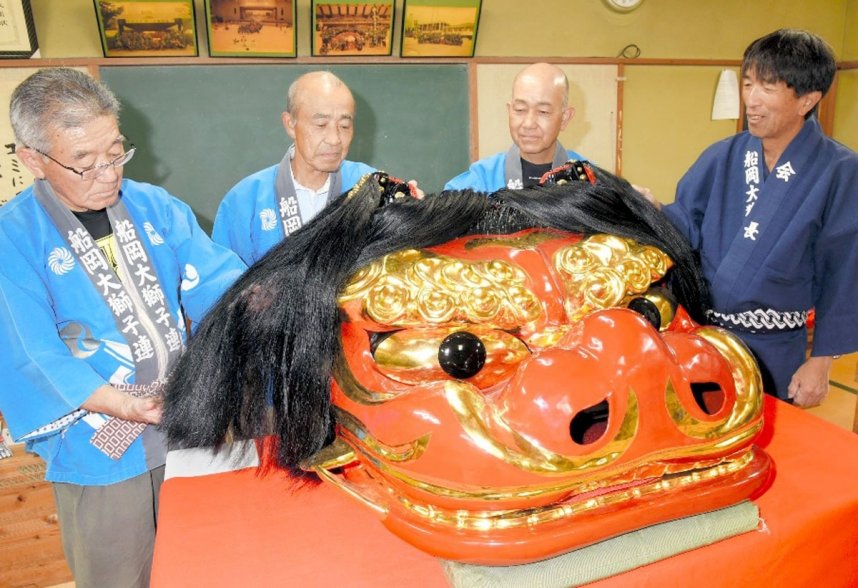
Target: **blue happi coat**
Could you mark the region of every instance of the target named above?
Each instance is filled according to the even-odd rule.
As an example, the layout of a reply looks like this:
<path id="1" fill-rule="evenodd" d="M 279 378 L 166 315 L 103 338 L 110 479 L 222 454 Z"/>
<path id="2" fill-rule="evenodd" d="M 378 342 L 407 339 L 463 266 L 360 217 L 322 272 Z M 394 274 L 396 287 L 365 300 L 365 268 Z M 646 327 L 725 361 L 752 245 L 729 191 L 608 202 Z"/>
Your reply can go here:
<path id="1" fill-rule="evenodd" d="M 507 161 L 509 152 L 501 152 L 477 161 L 471 164 L 468 169 L 450 180 L 444 186 L 444 190 L 458 190 L 471 189 L 471 190 L 491 193 L 504 188 L 522 188 L 508 178 Z M 552 167 L 560 166 L 570 160 L 584 160 L 583 156 L 574 151 L 566 150 L 558 143 Z M 516 163 L 519 167 L 517 176 L 521 177 L 520 163 L 516 156 Z"/>
<path id="2" fill-rule="evenodd" d="M 769 173 L 765 165 L 761 140 L 744 131 L 709 147 L 679 182 L 675 202 L 663 208 L 665 213 L 700 253 L 704 273 L 710 283 L 714 310 L 723 315 L 769 309 L 794 315 L 815 308 L 815 326 L 812 355 L 821 357 L 858 351 L 858 306 L 854 302 L 858 284 L 858 154 L 823 135 L 816 118 L 810 118 Z M 776 394 L 785 399 L 791 376 L 806 358 L 807 330 L 801 327 L 765 333 L 751 326 L 729 327 L 749 345 L 773 380 Z"/>
<path id="3" fill-rule="evenodd" d="M 248 266 L 254 263 L 285 237 L 283 225 L 278 221 L 279 215 L 279 204 L 275 186 L 280 163 L 253 174 L 243 179 L 228 192 L 219 206 L 213 226 L 212 237 L 214 241 L 235 251 Z M 363 175 L 377 170 L 363 163 L 344 160 L 339 170 L 342 175 L 341 190 L 346 191 L 352 188 Z"/>
<path id="4" fill-rule="evenodd" d="M 78 413 L 82 403 L 102 384 L 136 383 L 135 365 L 144 349 L 131 345 L 130 332 L 138 328 L 132 320 L 121 330 L 114 315 L 116 311 L 93 283 L 82 266 L 30 187 L 0 209 L 0 339 L 3 351 L 0 355 L 0 408 L 15 440 L 59 420 L 63 426 L 27 441 L 28 447 L 46 461 L 46 480 L 87 485 L 107 485 L 131 478 L 164 463 L 164 455 L 145 454 L 143 438 L 155 432 L 152 426 L 118 459 L 112 459 L 89 443 L 101 418 L 90 413 L 67 424 L 65 417 Z M 119 229 L 125 235 L 135 233 L 147 263 L 159 279 L 163 307 L 185 339 L 185 317 L 195 323 L 246 268 L 234 253 L 212 242 L 199 226 L 191 209 L 159 187 L 124 179 L 120 199 L 132 224 Z M 122 283 L 145 278 L 140 274 L 122 277 Z M 181 350 L 182 340 L 168 341 Z"/>

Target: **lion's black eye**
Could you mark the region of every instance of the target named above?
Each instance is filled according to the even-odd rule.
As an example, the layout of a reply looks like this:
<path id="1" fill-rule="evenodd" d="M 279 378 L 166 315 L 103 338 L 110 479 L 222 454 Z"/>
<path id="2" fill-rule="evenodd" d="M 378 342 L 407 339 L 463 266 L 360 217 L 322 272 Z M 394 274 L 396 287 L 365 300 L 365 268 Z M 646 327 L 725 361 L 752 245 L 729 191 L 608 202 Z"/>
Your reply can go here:
<path id="1" fill-rule="evenodd" d="M 374 367 L 383 375 L 404 384 L 423 385 L 430 382 L 454 379 L 465 381 L 482 391 L 510 378 L 530 353 L 524 342 L 515 335 L 506 331 L 473 324 L 437 327 L 433 326 L 409 328 L 380 333 L 369 332 L 369 345 L 375 363 Z"/>
<path id="2" fill-rule="evenodd" d="M 458 379 L 466 379 L 474 376 L 482 369 L 486 361 L 486 349 L 481 339 L 475 335 L 466 331 L 459 331 L 446 336 L 438 348 L 438 360 L 442 369 L 451 376 Z"/>
<path id="3" fill-rule="evenodd" d="M 627 305 L 629 309 L 639 313 L 659 331 L 664 331 L 669 329 L 676 315 L 678 304 L 670 290 L 662 286 L 654 286 L 641 295 L 630 300 Z"/>
<path id="4" fill-rule="evenodd" d="M 628 304 L 628 308 L 637 312 L 642 315 L 645 319 L 651 323 L 656 330 L 661 329 L 661 314 L 655 303 L 650 299 L 643 297 L 638 297 L 631 300 Z"/>

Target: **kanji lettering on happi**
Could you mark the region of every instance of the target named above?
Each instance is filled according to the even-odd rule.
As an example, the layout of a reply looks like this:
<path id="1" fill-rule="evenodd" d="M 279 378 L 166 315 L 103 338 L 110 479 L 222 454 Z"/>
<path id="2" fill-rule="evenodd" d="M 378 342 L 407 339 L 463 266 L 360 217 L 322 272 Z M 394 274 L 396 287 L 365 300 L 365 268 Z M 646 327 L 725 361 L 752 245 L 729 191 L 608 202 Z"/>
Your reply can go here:
<path id="1" fill-rule="evenodd" d="M 147 265 L 137 264 L 136 269 L 134 275 L 138 277 L 137 285 L 140 286 L 147 282 L 153 282 L 157 280 L 151 273 L 151 268 Z"/>
<path id="2" fill-rule="evenodd" d="M 758 195 L 759 190 L 756 185 L 751 184 L 746 192 L 748 198 L 746 199 L 745 216 L 748 216 L 753 208 L 758 198 L 757 193 Z"/>
<path id="3" fill-rule="evenodd" d="M 101 289 L 103 297 L 108 295 L 112 289 L 117 290 L 121 289 L 121 284 L 114 279 L 114 275 L 110 273 L 99 273 L 98 275 L 97 284 Z"/>
<path id="4" fill-rule="evenodd" d="M 155 314 L 157 315 L 156 322 L 162 324 L 166 327 L 169 327 L 170 320 L 170 316 L 168 312 L 165 307 L 161 306 L 155 309 Z"/>
<path id="5" fill-rule="evenodd" d="M 165 338 L 165 342 L 168 348 L 171 352 L 179 350 L 181 348 L 182 344 L 181 336 L 175 328 L 170 328 Z"/>
<path id="6" fill-rule="evenodd" d="M 157 305 L 164 305 L 165 297 L 163 292 L 158 284 L 150 284 L 152 285 L 147 285 L 141 289 L 141 294 L 146 305 L 151 308 Z"/>
<path id="7" fill-rule="evenodd" d="M 109 294 L 107 301 L 114 315 L 118 316 L 126 312 L 133 310 L 133 303 L 129 295 L 123 290 L 110 295 Z"/>
<path id="8" fill-rule="evenodd" d="M 147 335 L 141 335 L 133 344 L 133 353 L 137 362 L 153 357 L 155 352 L 152 342 Z"/>
<path id="9" fill-rule="evenodd" d="M 76 229 L 68 232 L 68 239 L 71 246 L 78 255 L 93 248 L 93 242 L 90 235 L 82 226 Z"/>
<path id="10" fill-rule="evenodd" d="M 283 224 L 284 226 L 284 231 L 287 237 L 294 232 L 301 228 L 301 221 L 297 216 L 293 216 L 286 219 Z"/>
<path id="11" fill-rule="evenodd" d="M 295 216 L 298 214 L 297 201 L 294 197 L 284 198 L 286 197 L 280 199 L 280 212 L 282 217 Z"/>
<path id="12" fill-rule="evenodd" d="M 123 318 L 122 322 L 125 326 L 122 330 L 124 334 L 132 333 L 135 337 L 139 335 L 138 326 L 139 328 L 140 323 L 134 315 L 130 315 Z"/>
<path id="13" fill-rule="evenodd" d="M 776 168 L 776 177 L 784 181 L 784 182 L 788 182 L 791 176 L 795 175 L 796 173 L 792 166 L 790 160 L 782 165 Z"/>
<path id="14" fill-rule="evenodd" d="M 136 261 L 149 261 L 145 251 L 145 250 L 139 240 L 135 240 L 123 245 L 122 248 L 126 258 L 129 263 Z"/>
<path id="15" fill-rule="evenodd" d="M 81 263 L 88 272 L 93 275 L 100 270 L 107 271 L 109 268 L 104 258 L 97 249 L 91 249 L 79 255 Z"/>
<path id="16" fill-rule="evenodd" d="M 756 237 L 759 231 L 757 222 L 752 222 L 744 228 L 744 238 L 754 240 L 756 240 Z"/>
<path id="17" fill-rule="evenodd" d="M 759 183 L 760 179 L 758 167 L 749 167 L 745 169 L 745 178 L 746 184 Z"/>
<path id="18" fill-rule="evenodd" d="M 128 220 L 120 220 L 115 223 L 114 228 L 114 233 L 119 243 L 127 243 L 136 240 L 136 232 L 132 223 Z"/>
<path id="19" fill-rule="evenodd" d="M 749 216 L 757 201 L 759 189 L 756 184 L 760 183 L 759 166 L 759 154 L 755 151 L 747 151 L 745 154 L 744 164 L 745 170 L 745 181 L 748 188 L 746 192 L 747 196 L 744 217 Z M 749 235 L 746 227 L 745 238 L 750 238 L 755 240 L 755 237 Z M 756 223 L 753 223 L 755 229 L 756 231 Z"/>

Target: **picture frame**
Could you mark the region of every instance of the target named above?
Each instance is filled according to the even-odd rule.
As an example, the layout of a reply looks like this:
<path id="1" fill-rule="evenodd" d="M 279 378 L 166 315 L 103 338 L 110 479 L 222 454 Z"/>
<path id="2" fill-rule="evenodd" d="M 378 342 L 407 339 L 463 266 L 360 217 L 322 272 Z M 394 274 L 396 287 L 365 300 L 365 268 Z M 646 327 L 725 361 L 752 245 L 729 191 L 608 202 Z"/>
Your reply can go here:
<path id="1" fill-rule="evenodd" d="M 104 57 L 196 57 L 198 52 L 193 0 L 93 0 L 100 34 Z"/>
<path id="2" fill-rule="evenodd" d="M 311 0 L 311 56 L 388 56 L 392 55 L 393 33 L 393 25 L 395 21 L 395 0 L 377 0 L 373 2 L 362 0 Z"/>
<path id="3" fill-rule="evenodd" d="M 400 57 L 473 57 L 477 38 L 482 0 L 404 0 L 400 53 Z"/>
<path id="4" fill-rule="evenodd" d="M 0 58 L 31 58 L 38 49 L 38 45 L 31 7 L 30 0 L 3 0 L 0 7 L 4 8 L 0 25 Z"/>
<path id="5" fill-rule="evenodd" d="M 206 18 L 210 57 L 297 57 L 296 10 L 297 0 L 270 0 L 264 4 L 256 0 L 205 0 Z"/>

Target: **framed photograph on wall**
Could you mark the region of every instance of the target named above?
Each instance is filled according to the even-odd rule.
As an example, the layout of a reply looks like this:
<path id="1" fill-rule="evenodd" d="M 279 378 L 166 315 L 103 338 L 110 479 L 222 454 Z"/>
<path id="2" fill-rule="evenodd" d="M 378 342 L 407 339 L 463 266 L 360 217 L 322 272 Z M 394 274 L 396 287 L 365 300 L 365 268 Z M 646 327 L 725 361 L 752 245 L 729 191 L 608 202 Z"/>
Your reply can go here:
<path id="1" fill-rule="evenodd" d="M 355 0 L 340 0 L 336 2 L 312 0 L 312 22 L 311 52 L 313 56 L 388 56 L 392 54 L 394 11 L 394 0 L 385 0 L 370 2 Z"/>
<path id="2" fill-rule="evenodd" d="M 403 18 L 400 56 L 405 57 L 473 57 L 479 23 L 481 0 L 405 0 Z"/>
<path id="3" fill-rule="evenodd" d="M 3 0 L 0 4 L 0 51 L 0 58 L 29 58 L 37 51 L 38 46 L 32 14 L 30 0 Z"/>
<path id="4" fill-rule="evenodd" d="M 194 22 L 193 0 L 94 0 L 104 57 L 141 57 L 196 56 L 198 52 Z"/>
<path id="5" fill-rule="evenodd" d="M 230 56 L 237 57 L 296 57 L 296 0 L 269 0 L 265 3 L 258 0 L 205 0 L 209 49 L 210 55 L 214 57 Z"/>

